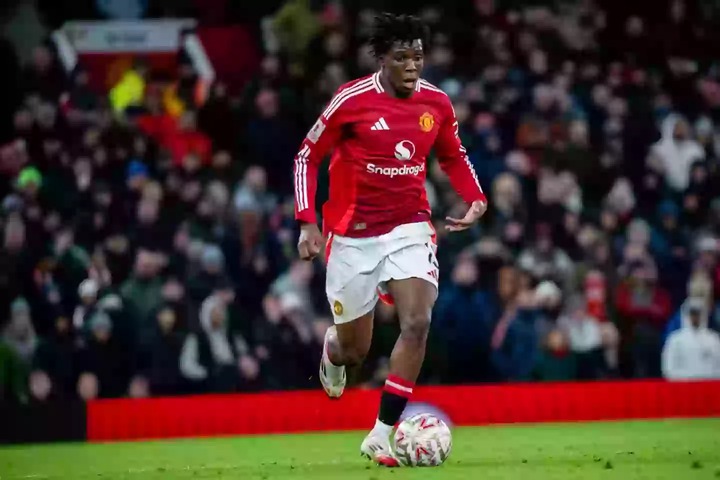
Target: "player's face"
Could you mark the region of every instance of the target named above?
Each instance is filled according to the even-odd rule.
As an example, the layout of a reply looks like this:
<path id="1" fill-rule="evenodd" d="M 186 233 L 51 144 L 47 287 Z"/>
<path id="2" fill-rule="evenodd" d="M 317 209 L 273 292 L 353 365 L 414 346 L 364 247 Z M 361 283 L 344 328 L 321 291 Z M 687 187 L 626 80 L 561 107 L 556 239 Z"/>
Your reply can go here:
<path id="1" fill-rule="evenodd" d="M 399 96 L 408 96 L 413 92 L 420 77 L 424 61 L 424 55 L 422 42 L 418 39 L 411 42 L 396 42 L 387 54 L 383 57 L 383 67 L 386 77 L 394 90 Z"/>

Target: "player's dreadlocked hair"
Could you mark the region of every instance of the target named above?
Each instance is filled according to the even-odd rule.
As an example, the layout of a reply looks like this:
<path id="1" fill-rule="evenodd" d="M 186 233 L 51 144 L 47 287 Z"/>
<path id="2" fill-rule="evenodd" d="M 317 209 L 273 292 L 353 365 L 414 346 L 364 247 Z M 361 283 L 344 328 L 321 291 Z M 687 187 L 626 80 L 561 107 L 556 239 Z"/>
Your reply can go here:
<path id="1" fill-rule="evenodd" d="M 417 17 L 410 15 L 397 15 L 390 13 L 383 13 L 376 17 L 373 33 L 370 39 L 370 43 L 374 56 L 377 58 L 387 53 L 395 42 L 399 41 L 404 42 L 411 42 L 419 38 L 425 46 L 429 33 L 429 28 Z"/>

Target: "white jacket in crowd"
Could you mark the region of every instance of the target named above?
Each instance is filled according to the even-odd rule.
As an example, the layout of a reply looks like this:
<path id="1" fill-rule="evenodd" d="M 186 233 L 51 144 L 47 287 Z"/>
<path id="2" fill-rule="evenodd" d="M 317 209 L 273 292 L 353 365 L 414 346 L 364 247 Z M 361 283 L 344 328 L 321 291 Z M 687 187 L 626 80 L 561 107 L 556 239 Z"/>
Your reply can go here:
<path id="1" fill-rule="evenodd" d="M 690 179 L 690 172 L 693 162 L 705 159 L 705 152 L 698 142 L 691 138 L 681 140 L 674 137 L 675 129 L 678 123 L 686 120 L 678 115 L 672 114 L 664 119 L 661 129 L 662 133 L 662 138 L 651 147 L 651 154 L 656 157 L 659 162 L 659 166 L 664 173 L 665 179 L 671 188 L 677 191 L 683 191 L 687 189 Z"/>
<path id="2" fill-rule="evenodd" d="M 674 332 L 669 336 L 662 353 L 662 366 L 663 376 L 669 380 L 720 379 L 720 334 L 708 328 L 708 314 L 706 304 L 700 299 L 690 299 L 683 304 L 682 311 L 682 328 Z M 699 326 L 692 326 L 690 318 L 692 309 L 699 311 L 700 321 Z"/>

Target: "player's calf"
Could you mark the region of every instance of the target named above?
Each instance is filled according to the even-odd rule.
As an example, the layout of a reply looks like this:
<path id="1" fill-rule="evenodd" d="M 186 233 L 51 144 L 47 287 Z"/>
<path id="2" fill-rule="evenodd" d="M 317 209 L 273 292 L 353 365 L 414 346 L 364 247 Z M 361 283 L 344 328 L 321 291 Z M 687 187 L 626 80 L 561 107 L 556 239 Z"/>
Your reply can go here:
<path id="1" fill-rule="evenodd" d="M 414 383 L 420 372 L 425 355 L 426 345 L 430 327 L 430 310 L 423 305 L 408 312 L 400 312 L 399 317 L 401 331 L 390 358 L 391 365 L 390 370 L 393 375 Z"/>
<path id="2" fill-rule="evenodd" d="M 424 359 L 426 343 L 429 331 L 430 323 L 429 312 L 406 314 L 404 318 L 400 318 L 401 328 L 401 333 L 392 352 L 391 361 L 391 372 L 385 383 L 381 399 L 378 418 L 371 434 L 386 438 L 390 436 L 393 428 L 400 418 L 411 396 Z"/>
<path id="3" fill-rule="evenodd" d="M 392 352 L 390 360 L 390 373 L 387 379 L 382 393 L 378 419 L 371 434 L 387 438 L 400 418 L 411 396 L 424 359 L 431 318 L 431 312 L 437 292 L 435 286 L 421 279 L 412 278 L 404 280 L 390 282 L 388 285 L 395 300 L 397 307 L 401 332 Z"/>
<path id="4" fill-rule="evenodd" d="M 332 328 L 332 332 L 328 338 L 328 356 L 332 363 L 339 366 L 354 367 L 362 364 L 370 348 L 372 339 L 373 319 L 373 311 L 366 314 L 352 321 L 339 324 Z"/>
<path id="5" fill-rule="evenodd" d="M 414 385 L 421 369 L 425 354 L 426 343 L 430 324 L 429 315 L 418 315 L 401 321 L 401 333 L 397 341 L 391 356 L 391 373 L 388 377 L 381 400 L 379 419 L 385 424 L 394 425 L 399 419 L 413 391 Z"/>

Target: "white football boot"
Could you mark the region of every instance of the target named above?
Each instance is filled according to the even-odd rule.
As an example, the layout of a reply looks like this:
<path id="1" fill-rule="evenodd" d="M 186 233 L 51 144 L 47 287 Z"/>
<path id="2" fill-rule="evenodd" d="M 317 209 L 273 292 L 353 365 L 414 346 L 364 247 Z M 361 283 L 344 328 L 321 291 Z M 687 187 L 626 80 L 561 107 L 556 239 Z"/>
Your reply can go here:
<path id="1" fill-rule="evenodd" d="M 336 327 L 332 326 L 326 331 L 321 361 L 319 371 L 319 379 L 327 395 L 332 399 L 337 399 L 343 394 L 345 386 L 347 382 L 346 371 L 346 367 L 333 365 L 330 360 L 327 352 L 329 337 L 336 334 Z"/>
<path id="2" fill-rule="evenodd" d="M 391 467 L 397 467 L 401 465 L 393 453 L 388 436 L 382 435 L 375 432 L 371 431 L 362 443 L 360 448 L 362 456 L 382 466 Z"/>

